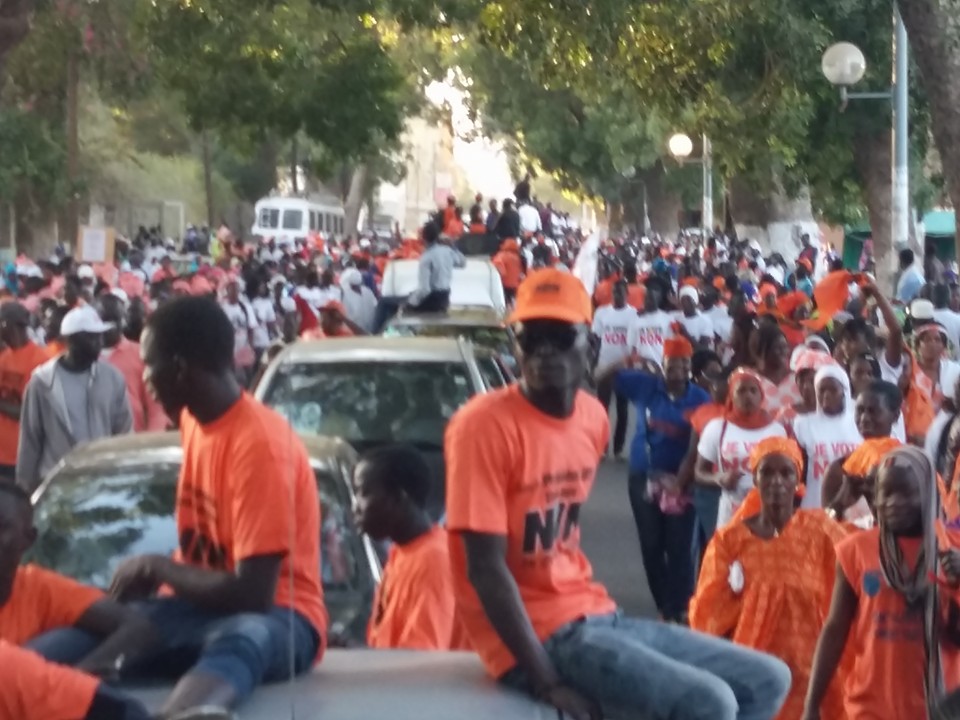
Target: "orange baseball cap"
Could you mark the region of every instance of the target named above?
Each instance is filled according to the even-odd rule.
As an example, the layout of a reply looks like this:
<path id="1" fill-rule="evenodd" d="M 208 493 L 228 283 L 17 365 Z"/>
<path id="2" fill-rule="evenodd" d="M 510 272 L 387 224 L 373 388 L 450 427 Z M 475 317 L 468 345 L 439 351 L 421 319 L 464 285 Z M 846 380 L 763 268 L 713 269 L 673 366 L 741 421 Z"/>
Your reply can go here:
<path id="1" fill-rule="evenodd" d="M 534 320 L 554 320 L 574 324 L 589 324 L 592 319 L 592 307 L 590 299 L 582 282 L 571 273 L 550 268 L 546 268 L 530 273 L 518 287 L 515 309 L 508 319 L 509 324 Z"/>

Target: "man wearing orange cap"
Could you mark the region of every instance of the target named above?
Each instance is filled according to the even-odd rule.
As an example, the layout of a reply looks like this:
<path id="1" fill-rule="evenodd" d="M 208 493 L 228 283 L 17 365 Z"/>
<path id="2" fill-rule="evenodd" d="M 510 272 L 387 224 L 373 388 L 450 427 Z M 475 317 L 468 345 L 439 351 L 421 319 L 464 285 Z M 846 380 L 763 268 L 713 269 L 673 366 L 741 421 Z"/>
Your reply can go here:
<path id="1" fill-rule="evenodd" d="M 529 276 L 519 287 L 515 312 L 511 315 L 522 378 L 517 384 L 474 398 L 451 419 L 444 442 L 448 472 L 447 515 L 455 593 L 469 640 L 492 676 L 526 691 L 572 717 L 593 719 L 614 713 L 691 720 L 704 717 L 704 707 L 716 720 L 775 717 L 790 687 L 790 671 L 779 660 L 682 627 L 623 617 L 604 587 L 593 581 L 591 567 L 580 547 L 579 513 L 587 500 L 609 437 L 609 422 L 601 405 L 580 387 L 589 364 L 591 301 L 581 282 L 571 274 L 545 268 Z"/>

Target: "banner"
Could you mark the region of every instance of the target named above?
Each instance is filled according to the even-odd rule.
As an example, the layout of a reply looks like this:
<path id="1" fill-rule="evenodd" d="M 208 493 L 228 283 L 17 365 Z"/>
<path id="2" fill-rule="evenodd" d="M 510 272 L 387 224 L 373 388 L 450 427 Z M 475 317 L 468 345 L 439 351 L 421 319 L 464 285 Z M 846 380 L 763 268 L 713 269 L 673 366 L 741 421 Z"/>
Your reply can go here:
<path id="1" fill-rule="evenodd" d="M 595 230 L 583 243 L 573 264 L 572 273 L 582 281 L 588 293 L 592 298 L 597 282 L 598 263 L 600 242 L 599 233 Z"/>

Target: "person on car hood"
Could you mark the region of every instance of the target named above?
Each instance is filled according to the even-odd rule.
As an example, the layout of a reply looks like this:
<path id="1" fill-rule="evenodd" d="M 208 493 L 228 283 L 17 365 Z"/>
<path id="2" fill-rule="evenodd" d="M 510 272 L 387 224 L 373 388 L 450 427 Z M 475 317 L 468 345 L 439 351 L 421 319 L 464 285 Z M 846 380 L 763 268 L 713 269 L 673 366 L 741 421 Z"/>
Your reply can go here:
<path id="1" fill-rule="evenodd" d="M 508 320 L 516 326 L 517 354 L 523 373 L 519 383 L 474 398 L 453 417 L 446 433 L 447 513 L 455 591 L 469 639 L 492 677 L 533 694 L 572 718 L 652 716 L 690 720 L 704 717 L 704 707 L 717 720 L 775 717 L 791 686 L 790 672 L 781 660 L 682 627 L 624 617 L 603 586 L 593 581 L 591 566 L 580 546 L 580 509 L 589 497 L 599 461 L 608 447 L 609 423 L 605 409 L 580 387 L 587 368 L 592 305 L 582 282 L 571 274 L 547 268 L 530 275 L 519 288 L 516 308 Z"/>
<path id="2" fill-rule="evenodd" d="M 357 524 L 372 540 L 392 542 L 381 582 L 377 589 L 367 636 L 368 645 L 373 648 L 400 648 L 426 650 L 445 650 L 468 649 L 456 608 L 450 566 L 447 534 L 444 528 L 433 523 L 427 511 L 427 501 L 433 483 L 431 469 L 421 453 L 412 445 L 395 445 L 374 449 L 363 455 L 354 472 L 353 481 L 355 492 L 354 510 Z"/>
<path id="3" fill-rule="evenodd" d="M 521 258 L 519 245 L 515 239 L 509 238 L 502 242 L 499 250 L 493 258 L 493 263 L 500 274 L 507 302 L 511 305 L 516 296 L 516 292 L 522 278 L 523 270 L 523 262 Z"/>
<path id="4" fill-rule="evenodd" d="M 165 717 L 209 705 L 219 709 L 208 717 L 229 717 L 227 710 L 246 699 L 257 685 L 308 671 L 324 652 L 328 622 L 320 576 L 320 503 L 306 448 L 284 418 L 243 391 L 233 371 L 234 333 L 229 319 L 214 300 L 186 296 L 161 305 L 148 320 L 141 343 L 146 378 L 169 417 L 179 418 L 183 447 L 183 462 L 177 488 L 176 522 L 180 541 L 176 559 L 163 555 L 137 556 L 124 561 L 116 571 L 110 591 L 121 601 L 150 598 L 142 607 L 160 634 L 164 673 L 185 671 L 160 713 Z M 172 594 L 154 597 L 161 585 Z M 171 654 L 182 664 L 170 666 Z"/>

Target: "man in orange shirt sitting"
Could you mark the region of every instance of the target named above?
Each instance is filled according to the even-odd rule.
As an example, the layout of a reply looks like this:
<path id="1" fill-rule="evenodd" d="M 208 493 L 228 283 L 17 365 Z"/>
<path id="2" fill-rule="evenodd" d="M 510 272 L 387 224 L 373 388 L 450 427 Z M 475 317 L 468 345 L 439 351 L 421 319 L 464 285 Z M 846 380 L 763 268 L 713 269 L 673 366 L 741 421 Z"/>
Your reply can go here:
<path id="1" fill-rule="evenodd" d="M 570 273 L 544 268 L 522 282 L 513 315 L 522 380 L 517 384 L 475 397 L 452 418 L 445 437 L 448 523 L 456 598 L 468 638 L 493 677 L 531 693 L 574 720 L 600 720 L 603 716 L 681 720 L 768 720 L 775 717 L 790 688 L 790 670 L 780 660 L 680 626 L 624 617 L 603 586 L 593 581 L 591 566 L 580 546 L 580 515 L 608 442 L 609 422 L 601 403 L 580 388 L 587 369 L 592 306 L 583 284 Z"/>
<path id="2" fill-rule="evenodd" d="M 176 520 L 179 533 L 178 558 L 154 555 L 129 558 L 118 568 L 111 589 L 122 600 L 150 598 L 142 606 L 163 639 L 156 661 L 167 671 L 185 671 L 162 710 L 163 718 L 209 706 L 208 718 L 230 717 L 228 710 L 248 697 L 258 685 L 308 671 L 323 654 L 328 621 L 320 577 L 320 506 L 316 482 L 305 447 L 283 417 L 243 392 L 232 370 L 234 334 L 230 321 L 215 300 L 185 296 L 162 305 L 148 320 L 141 344 L 148 382 L 170 418 L 178 418 L 183 442 L 183 460 L 177 488 Z M 162 585 L 172 591 L 172 596 L 152 597 Z"/>
<path id="3" fill-rule="evenodd" d="M 456 612 L 446 530 L 432 522 L 426 508 L 432 485 L 432 472 L 421 453 L 411 445 L 394 445 L 366 452 L 354 471 L 355 511 L 357 525 L 375 541 L 391 540 L 392 544 L 381 582 L 377 590 L 366 639 L 370 647 L 433 650 L 466 649 L 465 640 Z"/>
<path id="4" fill-rule="evenodd" d="M 35 565 L 21 565 L 23 554 L 34 544 L 37 534 L 33 524 L 33 512 L 29 496 L 17 485 L 2 483 L 0 487 L 0 640 L 17 645 L 26 645 L 50 659 L 65 663 L 78 663 L 79 667 L 90 672 L 111 672 L 120 658 L 132 658 L 138 650 L 151 642 L 153 635 L 149 622 L 133 611 L 110 600 L 99 590 L 81 584 Z"/>

